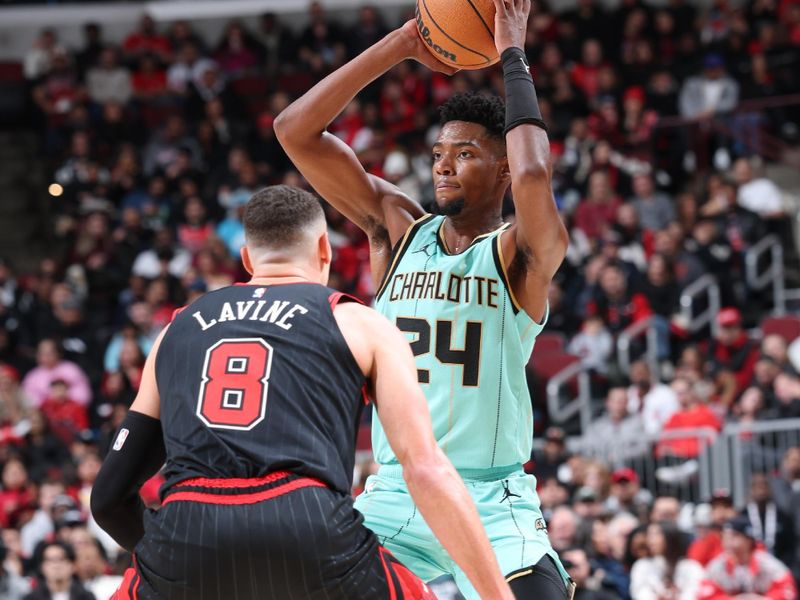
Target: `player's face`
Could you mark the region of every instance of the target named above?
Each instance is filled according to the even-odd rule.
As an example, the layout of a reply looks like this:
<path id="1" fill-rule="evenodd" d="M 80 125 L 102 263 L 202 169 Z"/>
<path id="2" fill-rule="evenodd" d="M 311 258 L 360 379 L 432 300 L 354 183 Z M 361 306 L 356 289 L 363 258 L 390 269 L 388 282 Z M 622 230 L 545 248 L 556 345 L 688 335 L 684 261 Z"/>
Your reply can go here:
<path id="1" fill-rule="evenodd" d="M 445 124 L 432 150 L 433 165 L 432 170 L 436 203 L 443 214 L 450 215 L 459 214 L 465 207 L 474 208 L 494 205 L 502 199 L 502 194 L 510 182 L 506 156 L 502 143 L 490 137 L 482 125 L 460 121 L 453 121 Z"/>

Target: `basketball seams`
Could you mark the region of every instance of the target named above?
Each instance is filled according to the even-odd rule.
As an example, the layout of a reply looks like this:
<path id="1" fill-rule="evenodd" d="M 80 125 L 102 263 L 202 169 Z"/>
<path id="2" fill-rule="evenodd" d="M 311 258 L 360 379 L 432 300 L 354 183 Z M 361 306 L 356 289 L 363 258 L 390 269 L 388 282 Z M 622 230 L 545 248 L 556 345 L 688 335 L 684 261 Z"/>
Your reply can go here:
<path id="1" fill-rule="evenodd" d="M 466 0 L 481 22 L 492 40 L 494 42 L 494 35 L 492 30 L 486 22 L 483 16 L 474 4 L 472 0 Z"/>
<path id="2" fill-rule="evenodd" d="M 491 64 L 491 59 L 484 54 L 462 44 L 448 34 L 436 21 L 428 8 L 426 0 L 421 0 L 421 3 L 432 23 L 440 33 L 441 33 L 448 39 L 463 49 L 468 51 L 483 58 L 485 60 L 481 63 L 458 65 L 462 68 L 469 67 L 475 67 Z"/>

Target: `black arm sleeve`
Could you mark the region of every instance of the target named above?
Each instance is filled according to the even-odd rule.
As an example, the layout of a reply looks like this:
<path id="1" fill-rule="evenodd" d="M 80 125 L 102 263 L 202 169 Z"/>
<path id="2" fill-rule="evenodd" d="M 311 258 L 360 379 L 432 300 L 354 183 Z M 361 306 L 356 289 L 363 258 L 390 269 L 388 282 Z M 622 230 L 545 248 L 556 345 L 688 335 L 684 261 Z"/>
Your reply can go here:
<path id="1" fill-rule="evenodd" d="M 523 50 L 515 47 L 505 49 L 501 56 L 506 94 L 506 119 L 505 134 L 521 124 L 533 124 L 547 131 L 547 127 L 542 118 L 532 77 Z"/>
<path id="2" fill-rule="evenodd" d="M 107 455 L 92 489 L 91 498 L 91 511 L 98 524 L 124 548 L 131 552 L 144 534 L 143 520 L 144 506 L 139 496 L 139 490 L 145 481 L 157 473 L 164 464 L 166 453 L 160 421 L 136 411 L 130 411 L 122 423 L 112 448 Z"/>

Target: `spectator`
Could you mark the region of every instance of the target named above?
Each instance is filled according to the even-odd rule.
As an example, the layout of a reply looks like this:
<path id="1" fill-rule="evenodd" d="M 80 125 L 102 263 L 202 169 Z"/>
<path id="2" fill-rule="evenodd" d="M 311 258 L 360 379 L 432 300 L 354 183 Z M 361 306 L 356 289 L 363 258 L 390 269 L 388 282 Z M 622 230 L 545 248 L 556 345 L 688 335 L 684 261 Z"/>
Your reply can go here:
<path id="1" fill-rule="evenodd" d="M 23 71 L 25 78 L 31 81 L 35 81 L 47 74 L 52 65 L 54 55 L 57 53 L 63 53 L 64 49 L 58 44 L 56 32 L 52 29 L 48 28 L 41 31 L 34 43 L 33 47 L 27 52 L 24 58 Z"/>
<path id="2" fill-rule="evenodd" d="M 252 72 L 255 68 L 258 61 L 255 40 L 245 29 L 241 22 L 233 21 L 227 27 L 222 39 L 217 47 L 214 57 L 218 65 L 233 79 L 240 78 Z"/>
<path id="3" fill-rule="evenodd" d="M 16 369 L 8 365 L 0 363 L 0 424 L 14 426 L 21 423 L 27 417 L 30 407 L 30 402 L 27 396 L 20 387 L 19 382 L 19 375 Z"/>
<path id="4" fill-rule="evenodd" d="M 679 408 L 677 396 L 671 387 L 654 380 L 649 366 L 645 360 L 638 360 L 631 365 L 629 377 L 632 385 L 628 388 L 628 411 L 632 414 L 641 413 L 645 433 L 653 437 L 662 430 L 663 426 Z"/>
<path id="5" fill-rule="evenodd" d="M 696 600 L 704 574 L 702 566 L 694 561 L 685 558 L 686 547 L 684 535 L 673 523 L 665 522 L 650 523 L 647 532 L 647 541 L 650 557 L 637 560 L 631 572 L 631 597 L 637 600 L 658 600 L 667 597 L 683 600 Z"/>
<path id="6" fill-rule="evenodd" d="M 578 207 L 574 217 L 576 227 L 584 232 L 589 239 L 597 240 L 605 230 L 613 224 L 621 200 L 615 195 L 614 190 L 610 183 L 608 173 L 601 171 L 596 171 L 589 177 L 588 194 Z"/>
<path id="7" fill-rule="evenodd" d="M 772 181 L 764 177 L 756 177 L 754 173 L 751 160 L 743 157 L 736 160 L 733 167 L 733 177 L 738 185 L 737 201 L 740 206 L 766 219 L 782 219 L 785 215 L 782 192 Z"/>
<path id="8" fill-rule="evenodd" d="M 584 322 L 581 328 L 581 332 L 572 338 L 567 348 L 568 352 L 580 357 L 583 365 L 594 372 L 603 375 L 608 375 L 608 363 L 613 351 L 613 338 L 604 325 L 602 319 L 598 316 L 589 316 Z"/>
<path id="9" fill-rule="evenodd" d="M 87 428 L 89 424 L 86 409 L 71 398 L 69 384 L 62 379 L 53 379 L 50 384 L 50 393 L 41 406 L 42 413 L 49 423 L 54 434 L 66 445 L 71 444 L 79 432 Z"/>
<path id="10" fill-rule="evenodd" d="M 677 524 L 680 513 L 681 505 L 677 498 L 669 496 L 659 496 L 654 501 L 650 512 L 649 523 L 660 523 L 667 522 Z"/>
<path id="11" fill-rule="evenodd" d="M 754 537 L 765 550 L 780 560 L 790 568 L 794 568 L 797 546 L 797 538 L 795 532 L 795 525 L 792 513 L 782 511 L 773 500 L 768 477 L 762 473 L 752 473 L 750 481 L 750 500 L 742 512 L 748 519 L 752 528 Z"/>
<path id="12" fill-rule="evenodd" d="M 40 557 L 39 571 L 41 575 L 37 589 L 26 596 L 24 600 L 49 600 L 62 597 L 66 600 L 94 600 L 95 596 L 86 590 L 74 576 L 75 572 L 75 553 L 71 545 L 58 541 L 52 541 L 44 544 L 40 551 Z"/>
<path id="13" fill-rule="evenodd" d="M 764 414 L 765 419 L 795 418 L 800 417 L 800 377 L 792 373 L 783 372 L 777 374 L 774 380 L 774 393 L 776 404 Z"/>
<path id="14" fill-rule="evenodd" d="M 613 514 L 626 512 L 639 518 L 645 517 L 652 499 L 652 494 L 646 489 L 642 489 L 638 475 L 634 470 L 628 467 L 623 467 L 614 471 L 611 476 L 611 489 L 610 494 L 605 504 L 608 512 Z M 626 538 L 629 531 L 625 531 Z"/>
<path id="15" fill-rule="evenodd" d="M 86 374 L 75 363 L 61 359 L 61 352 L 55 340 L 45 338 L 38 343 L 36 356 L 37 367 L 30 371 L 23 380 L 22 385 L 23 389 L 31 400 L 32 406 L 39 408 L 50 393 L 50 384 L 55 380 L 59 379 L 65 382 L 69 386 L 71 399 L 81 406 L 87 406 L 91 400 L 91 388 Z"/>
<path id="16" fill-rule="evenodd" d="M 131 77 L 131 81 L 132 95 L 142 104 L 157 103 L 166 97 L 168 92 L 166 72 L 162 69 L 154 56 L 149 54 L 143 54 L 138 58 L 137 67 Z"/>
<path id="17" fill-rule="evenodd" d="M 673 430 L 696 429 L 710 429 L 717 432 L 722 428 L 718 417 L 706 404 L 707 386 L 702 382 L 693 384 L 687 379 L 680 377 L 673 380 L 672 387 L 676 394 L 680 405 L 680 410 L 673 414 L 664 426 L 663 433 L 668 435 L 663 436 L 656 449 L 656 456 L 660 458 L 667 457 L 673 457 L 683 459 L 696 459 L 709 443 L 708 435 L 701 431 L 696 436 L 678 437 L 670 436 L 669 432 Z M 678 473 L 691 474 L 697 470 L 696 461 L 689 460 L 676 467 L 683 469 Z M 672 471 L 660 470 L 663 477 Z"/>
<path id="18" fill-rule="evenodd" d="M 10 516 L 16 511 L 31 504 L 33 500 L 32 486 L 28 478 L 28 473 L 21 459 L 12 457 L 5 462 L 2 471 L 2 491 L 0 491 L 0 526 L 6 527 L 10 526 Z"/>
<path id="19" fill-rule="evenodd" d="M 151 248 L 143 251 L 136 257 L 132 269 L 132 274 L 148 279 L 152 279 L 167 274 L 177 277 L 185 273 L 191 262 L 191 255 L 186 249 L 175 244 L 172 232 L 168 227 L 157 231 Z"/>
<path id="20" fill-rule="evenodd" d="M 83 529 L 73 534 L 76 558 L 76 575 L 82 585 L 98 599 L 111 598 L 122 582 L 122 577 L 108 574 L 109 570 L 108 559 L 105 549 L 101 543 L 90 534 L 87 530 Z"/>
<path id="21" fill-rule="evenodd" d="M 690 77 L 683 84 L 680 94 L 680 114 L 687 118 L 701 120 L 732 111 L 738 103 L 739 87 L 735 80 L 725 73 L 724 59 L 718 54 L 711 53 L 706 56 L 703 63 L 703 74 Z"/>
<path id="22" fill-rule="evenodd" d="M 723 552 L 721 528 L 729 521 L 736 516 L 736 511 L 729 491 L 722 489 L 715 491 L 710 500 L 708 521 L 699 526 L 705 531 L 700 532 L 690 545 L 687 552 L 687 557 L 705 566 Z"/>
<path id="23" fill-rule="evenodd" d="M 559 472 L 566 462 L 569 456 L 565 443 L 565 434 L 562 428 L 553 426 L 546 429 L 544 433 L 544 444 L 541 451 L 537 450 L 533 450 L 532 461 L 533 463 L 531 472 L 536 476 L 538 480 L 543 481 L 549 478 L 554 478 L 560 481 Z"/>
<path id="24" fill-rule="evenodd" d="M 592 569 L 585 550 L 581 548 L 571 548 L 561 553 L 562 564 L 576 585 L 574 600 L 614 600 L 620 598 L 615 594 L 600 588 L 601 585 Z"/>
<path id="25" fill-rule="evenodd" d="M 97 104 L 105 104 L 109 102 L 116 102 L 124 106 L 132 96 L 131 77 L 129 70 L 117 64 L 117 51 L 113 48 L 104 48 L 99 57 L 99 65 L 89 68 L 86 77 L 87 91 L 90 99 Z"/>
<path id="26" fill-rule="evenodd" d="M 170 43 L 167 37 L 158 33 L 156 27 L 154 20 L 148 14 L 142 16 L 138 29 L 127 36 L 123 42 L 122 48 L 129 60 L 134 60 L 145 54 L 153 54 L 159 57 L 160 61 L 168 59 L 171 53 Z"/>
<path id="27" fill-rule="evenodd" d="M 631 290 L 629 285 L 620 266 L 611 263 L 603 268 L 600 275 L 600 292 L 597 298 L 589 303 L 587 310 L 588 314 L 600 316 L 613 334 L 618 335 L 631 325 L 640 321 L 650 316 L 652 312 L 646 297 L 641 293 Z"/>
<path id="28" fill-rule="evenodd" d="M 201 74 L 209 68 L 214 68 L 214 62 L 210 59 L 201 55 L 197 44 L 193 42 L 186 42 L 180 48 L 176 59 L 167 70 L 167 87 L 169 91 L 181 97 L 186 97 L 193 83 L 200 81 Z"/>
<path id="29" fill-rule="evenodd" d="M 676 219 L 675 207 L 669 196 L 662 192 L 656 191 L 652 178 L 649 174 L 640 174 L 633 177 L 633 190 L 634 194 L 630 199 L 637 212 L 638 218 L 643 228 L 655 231 L 664 229 L 670 223 Z"/>
<path id="30" fill-rule="evenodd" d="M 742 325 L 742 317 L 740 311 L 735 308 L 729 307 L 721 310 L 716 317 L 718 330 L 710 344 L 708 350 L 710 375 L 718 381 L 732 380 L 732 391 L 721 398 L 723 406 L 729 406 L 733 399 L 746 389 L 753 376 L 755 364 L 758 359 L 758 346 L 749 340 L 748 336 Z"/>
<path id="31" fill-rule="evenodd" d="M 797 596 L 797 589 L 790 572 L 778 559 L 758 548 L 752 527 L 746 517 L 741 516 L 733 519 L 726 524 L 723 531 L 723 542 L 724 552 L 708 565 L 705 578 L 701 586 L 698 600 L 725 600 L 737 597 L 760 597 L 775 600 L 795 600 Z"/>
<path id="32" fill-rule="evenodd" d="M 4 542 L 0 540 L 0 598 L 7 600 L 22 600 L 30 591 L 30 586 L 27 580 L 17 573 L 12 570 L 8 569 L 5 565 L 7 554 L 7 548 Z"/>
<path id="33" fill-rule="evenodd" d="M 622 464 L 629 460 L 643 455 L 648 452 L 649 448 L 648 442 L 641 434 L 643 427 L 641 417 L 637 414 L 628 414 L 628 399 L 626 387 L 615 387 L 609 390 L 606 400 L 606 411 L 605 415 L 592 422 L 584 435 L 584 439 L 587 444 L 587 450 L 592 450 L 603 453 L 612 464 Z"/>
<path id="34" fill-rule="evenodd" d="M 548 536 L 553 547 L 556 551 L 560 552 L 574 546 L 578 529 L 579 521 L 579 517 L 572 509 L 567 506 L 562 506 L 556 508 L 553 512 L 548 527 Z"/>

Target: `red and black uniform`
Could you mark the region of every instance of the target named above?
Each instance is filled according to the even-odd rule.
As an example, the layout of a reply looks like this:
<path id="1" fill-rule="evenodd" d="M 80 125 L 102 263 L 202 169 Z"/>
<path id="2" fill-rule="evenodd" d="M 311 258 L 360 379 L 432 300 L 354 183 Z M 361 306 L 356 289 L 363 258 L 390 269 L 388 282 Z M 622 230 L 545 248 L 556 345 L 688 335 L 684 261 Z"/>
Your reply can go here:
<path id="1" fill-rule="evenodd" d="M 364 527 L 350 497 L 359 414 L 364 405 L 364 378 L 333 316 L 333 308 L 344 296 L 320 285 L 232 286 L 205 295 L 177 315 L 163 339 L 156 358 L 156 377 L 161 400 L 161 417 L 167 454 L 161 510 L 145 513 L 145 536 L 135 550 L 135 571 L 129 572 L 118 598 L 188 598 L 289 599 L 293 598 L 358 599 L 433 598 L 422 583 L 380 546 L 374 534 Z"/>

